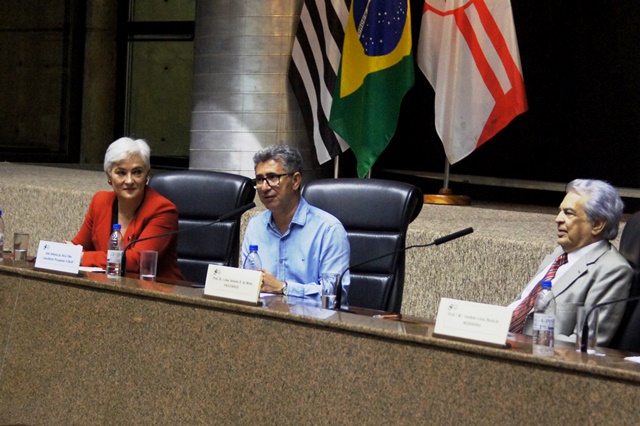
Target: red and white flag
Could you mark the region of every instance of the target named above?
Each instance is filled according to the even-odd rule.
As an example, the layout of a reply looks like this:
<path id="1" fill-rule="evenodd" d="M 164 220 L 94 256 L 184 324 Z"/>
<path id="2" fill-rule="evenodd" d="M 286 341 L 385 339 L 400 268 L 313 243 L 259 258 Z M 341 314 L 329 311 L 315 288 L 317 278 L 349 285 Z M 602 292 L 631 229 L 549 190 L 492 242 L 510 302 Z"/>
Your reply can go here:
<path id="1" fill-rule="evenodd" d="M 442 141 L 449 163 L 453 164 L 464 158 L 506 126 L 514 118 L 528 109 L 510 0 L 425 0 L 420 32 L 417 61 L 435 91 L 435 127 Z"/>

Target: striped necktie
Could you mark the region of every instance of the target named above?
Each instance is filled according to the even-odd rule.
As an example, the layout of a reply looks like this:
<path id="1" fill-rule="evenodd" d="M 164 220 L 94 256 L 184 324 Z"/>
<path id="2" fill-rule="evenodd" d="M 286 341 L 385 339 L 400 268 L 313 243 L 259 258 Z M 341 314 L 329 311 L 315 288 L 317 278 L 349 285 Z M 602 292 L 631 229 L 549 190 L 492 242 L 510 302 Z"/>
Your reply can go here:
<path id="1" fill-rule="evenodd" d="M 568 255 L 564 253 L 554 260 L 554 261 L 542 280 L 538 282 L 531 292 L 513 311 L 509 331 L 516 333 L 522 333 L 527 316 L 533 308 L 537 295 L 539 294 L 542 288 L 542 281 L 552 281 L 555 276 L 558 268 L 568 262 Z"/>

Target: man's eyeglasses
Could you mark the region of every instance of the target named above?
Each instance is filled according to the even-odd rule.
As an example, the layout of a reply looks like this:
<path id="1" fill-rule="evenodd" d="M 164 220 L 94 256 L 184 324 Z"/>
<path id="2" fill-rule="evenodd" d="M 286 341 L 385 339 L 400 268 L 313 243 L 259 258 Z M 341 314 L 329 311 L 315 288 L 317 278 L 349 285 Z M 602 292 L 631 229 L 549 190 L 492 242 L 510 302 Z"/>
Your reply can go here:
<path id="1" fill-rule="evenodd" d="M 262 186 L 263 182 L 267 182 L 270 187 L 277 187 L 280 183 L 281 177 L 293 175 L 295 173 L 284 173 L 282 174 L 268 173 L 264 176 L 257 176 L 253 181 L 254 187 L 256 188 Z"/>

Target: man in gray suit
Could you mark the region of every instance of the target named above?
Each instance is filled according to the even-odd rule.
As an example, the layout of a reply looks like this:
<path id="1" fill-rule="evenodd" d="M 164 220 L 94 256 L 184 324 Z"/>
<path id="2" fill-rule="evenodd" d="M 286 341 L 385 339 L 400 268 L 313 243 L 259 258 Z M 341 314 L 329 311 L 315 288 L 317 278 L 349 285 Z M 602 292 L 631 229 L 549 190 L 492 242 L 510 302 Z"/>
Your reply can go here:
<path id="1" fill-rule="evenodd" d="M 552 291 L 556 300 L 556 339 L 575 342 L 576 314 L 578 305 L 593 306 L 600 303 L 628 297 L 633 273 L 630 265 L 609 242 L 616 238 L 623 209 L 623 203 L 614 187 L 603 181 L 577 179 L 569 184 L 556 219 L 558 248 L 542 262 L 538 271 L 517 300 L 510 305 L 514 310 L 510 331 L 532 334 L 532 312 L 528 310 L 527 298 L 535 293 L 539 282 L 544 278 L 552 277 Z M 600 309 L 597 346 L 606 346 L 614 335 L 625 311 L 625 303 L 618 303 Z M 517 318 L 519 310 L 521 322 Z"/>

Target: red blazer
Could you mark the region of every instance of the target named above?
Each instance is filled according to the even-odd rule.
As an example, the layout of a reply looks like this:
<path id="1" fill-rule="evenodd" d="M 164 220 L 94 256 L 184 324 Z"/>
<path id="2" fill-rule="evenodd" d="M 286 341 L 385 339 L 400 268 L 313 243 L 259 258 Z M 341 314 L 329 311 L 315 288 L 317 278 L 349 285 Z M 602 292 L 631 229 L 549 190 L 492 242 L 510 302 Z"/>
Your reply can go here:
<path id="1" fill-rule="evenodd" d="M 90 204 L 89 209 L 79 232 L 71 242 L 83 246 L 84 252 L 81 262 L 82 266 L 106 267 L 106 254 L 112 227 L 112 210 L 116 192 L 100 191 L 95 194 Z M 126 233 L 123 237 L 124 246 L 134 240 L 177 230 L 178 226 L 178 213 L 175 205 L 147 185 L 144 199 L 137 212 L 127 228 Z M 177 234 L 169 236 L 156 238 L 135 243 L 126 251 L 126 268 L 127 272 L 139 273 L 140 250 L 154 250 L 158 252 L 157 278 L 185 280 L 179 268 L 177 261 Z"/>

